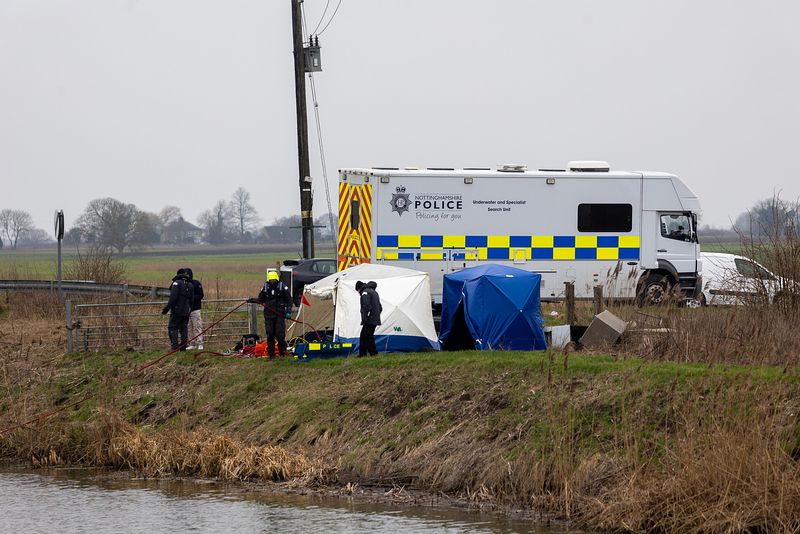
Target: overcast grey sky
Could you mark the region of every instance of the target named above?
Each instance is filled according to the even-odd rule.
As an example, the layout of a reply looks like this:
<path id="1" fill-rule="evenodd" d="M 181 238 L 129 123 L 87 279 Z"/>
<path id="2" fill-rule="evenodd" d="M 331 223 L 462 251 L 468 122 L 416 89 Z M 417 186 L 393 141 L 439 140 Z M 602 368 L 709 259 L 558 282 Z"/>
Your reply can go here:
<path id="1" fill-rule="evenodd" d="M 558 167 L 573 159 L 604 159 L 617 169 L 674 171 L 701 197 L 704 222 L 719 226 L 776 189 L 788 200 L 800 196 L 794 163 L 800 131 L 800 33 L 796 29 L 800 4 L 788 1 L 595 1 L 343 0 L 335 20 L 322 36 L 324 72 L 315 75 L 334 206 L 336 168 L 371 165 L 486 166 L 515 161 L 535 167 Z M 250 190 L 264 222 L 298 212 L 290 0 L 4 0 L 0 2 L 0 208 L 29 209 L 40 226 L 50 231 L 54 209 L 65 209 L 68 225 L 92 198 L 112 196 L 150 211 L 178 204 L 189 221 L 240 186 Z M 315 213 L 326 212 L 319 157 L 312 137 L 312 171 L 316 179 Z M 305 0 L 310 30 L 316 25 L 327 0 Z"/>

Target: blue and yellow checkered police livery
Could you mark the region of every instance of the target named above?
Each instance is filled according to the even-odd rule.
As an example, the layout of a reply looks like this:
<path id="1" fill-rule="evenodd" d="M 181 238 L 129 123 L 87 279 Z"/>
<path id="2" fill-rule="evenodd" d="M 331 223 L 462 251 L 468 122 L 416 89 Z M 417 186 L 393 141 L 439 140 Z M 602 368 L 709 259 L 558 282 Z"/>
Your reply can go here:
<path id="1" fill-rule="evenodd" d="M 444 260 L 448 258 L 455 260 L 619 260 L 639 261 L 640 257 L 640 237 L 632 235 L 617 236 L 603 235 L 553 236 L 523 235 L 502 236 L 459 235 L 377 235 L 376 254 L 378 260 Z"/>

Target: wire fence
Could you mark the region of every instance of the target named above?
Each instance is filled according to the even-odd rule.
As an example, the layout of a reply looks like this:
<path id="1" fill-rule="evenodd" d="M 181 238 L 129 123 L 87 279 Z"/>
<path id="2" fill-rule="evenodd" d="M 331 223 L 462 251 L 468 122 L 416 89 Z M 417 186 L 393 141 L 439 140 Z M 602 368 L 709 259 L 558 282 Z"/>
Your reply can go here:
<path id="1" fill-rule="evenodd" d="M 169 346 L 167 331 L 169 315 L 162 315 L 161 311 L 166 303 L 162 301 L 78 304 L 74 306 L 69 299 L 66 303 L 66 318 L 68 334 L 68 351 L 92 351 L 109 348 L 129 348 L 139 350 L 164 348 Z M 258 308 L 251 304 L 222 317 L 247 299 L 235 299 L 203 300 L 202 319 L 204 328 L 223 318 L 203 335 L 204 346 L 216 349 L 230 348 L 245 334 L 257 332 Z"/>

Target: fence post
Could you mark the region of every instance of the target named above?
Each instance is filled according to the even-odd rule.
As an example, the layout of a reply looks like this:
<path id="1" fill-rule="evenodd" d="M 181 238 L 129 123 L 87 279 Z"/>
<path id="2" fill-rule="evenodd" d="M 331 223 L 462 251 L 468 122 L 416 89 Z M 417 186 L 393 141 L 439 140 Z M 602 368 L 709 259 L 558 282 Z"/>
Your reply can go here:
<path id="1" fill-rule="evenodd" d="M 258 334 L 258 308 L 257 304 L 253 303 L 248 303 L 248 310 L 249 332 L 251 334 Z"/>
<path id="2" fill-rule="evenodd" d="M 566 315 L 567 323 L 570 325 L 574 325 L 576 322 L 575 309 L 575 301 L 574 282 L 564 282 L 565 286 L 565 295 Z"/>
<path id="3" fill-rule="evenodd" d="M 65 317 L 66 321 L 67 337 L 68 353 L 73 353 L 73 332 L 72 317 L 71 302 L 69 299 L 65 301 Z"/>
<path id="4" fill-rule="evenodd" d="M 593 300 L 594 308 L 594 315 L 597 315 L 603 311 L 603 286 L 597 284 L 594 288 Z"/>

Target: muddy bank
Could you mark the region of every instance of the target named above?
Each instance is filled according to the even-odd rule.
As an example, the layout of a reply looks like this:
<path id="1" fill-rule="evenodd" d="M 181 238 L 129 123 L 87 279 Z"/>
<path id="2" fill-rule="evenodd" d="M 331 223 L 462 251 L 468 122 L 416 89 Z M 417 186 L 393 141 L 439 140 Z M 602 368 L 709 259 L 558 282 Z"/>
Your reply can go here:
<path id="1" fill-rule="evenodd" d="M 582 526 L 612 530 L 681 532 L 794 531 L 800 526 L 800 469 L 795 459 L 800 452 L 800 382 L 794 369 L 652 362 L 609 355 L 469 353 L 426 354 L 310 362 L 235 360 L 181 354 L 149 369 L 142 377 L 131 378 L 131 370 L 157 355 L 122 351 L 84 355 L 64 355 L 57 344 L 58 326 L 44 322 L 22 325 L 0 320 L 1 380 L 0 413 L 3 428 L 43 410 L 64 406 L 86 394 L 89 398 L 46 422 L 1 437 L 2 453 L 47 463 L 77 463 L 131 468 L 144 474 L 209 476 L 247 481 L 276 480 L 296 491 L 357 492 L 364 488 L 430 496 L 438 494 L 475 506 L 549 514 Z"/>

